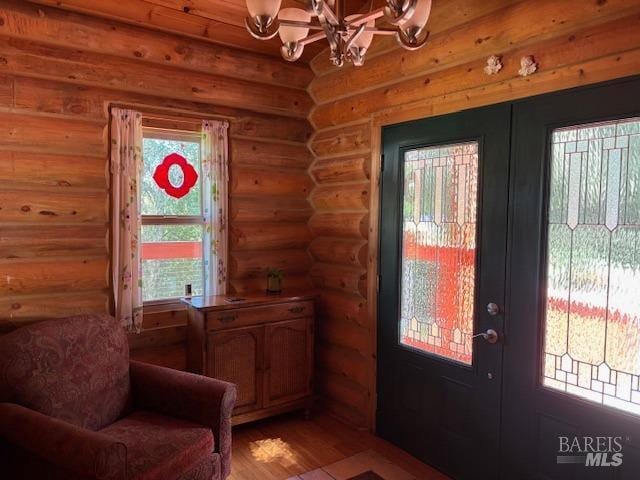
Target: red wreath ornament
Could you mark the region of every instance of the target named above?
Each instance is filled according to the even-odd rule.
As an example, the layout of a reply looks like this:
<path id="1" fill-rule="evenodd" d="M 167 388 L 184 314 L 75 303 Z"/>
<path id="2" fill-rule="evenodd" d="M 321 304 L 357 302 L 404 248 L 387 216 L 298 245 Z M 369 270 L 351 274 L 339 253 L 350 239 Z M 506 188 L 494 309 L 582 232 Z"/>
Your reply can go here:
<path id="1" fill-rule="evenodd" d="M 182 156 L 176 153 L 172 153 L 164 158 L 162 162 L 156 167 L 153 178 L 157 185 L 169 195 L 178 199 L 183 197 L 188 194 L 191 189 L 196 183 L 198 178 L 198 174 L 192 165 Z M 169 175 L 169 171 L 172 165 L 178 165 L 183 173 L 183 183 L 179 186 L 175 186 L 170 182 Z"/>

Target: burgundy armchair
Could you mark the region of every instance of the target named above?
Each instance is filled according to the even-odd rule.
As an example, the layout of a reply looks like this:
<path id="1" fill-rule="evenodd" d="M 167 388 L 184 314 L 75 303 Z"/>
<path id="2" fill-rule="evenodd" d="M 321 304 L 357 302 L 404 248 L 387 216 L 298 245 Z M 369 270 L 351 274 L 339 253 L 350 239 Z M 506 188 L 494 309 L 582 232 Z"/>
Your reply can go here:
<path id="1" fill-rule="evenodd" d="M 47 321 L 25 327 L 0 337 L 0 461 L 2 478 L 138 480 L 205 479 L 224 480 L 230 473 L 231 449 L 231 415 L 236 396 L 235 386 L 218 380 L 129 360 L 128 340 L 125 332 L 113 318 L 106 316 L 78 316 L 65 319 Z"/>

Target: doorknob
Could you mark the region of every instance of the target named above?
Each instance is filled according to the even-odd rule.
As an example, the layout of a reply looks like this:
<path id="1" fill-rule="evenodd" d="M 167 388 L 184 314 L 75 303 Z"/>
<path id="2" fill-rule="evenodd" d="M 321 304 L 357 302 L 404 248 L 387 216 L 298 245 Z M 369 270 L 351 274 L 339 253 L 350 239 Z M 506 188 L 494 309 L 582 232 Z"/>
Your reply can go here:
<path id="1" fill-rule="evenodd" d="M 499 340 L 499 336 L 496 330 L 492 329 L 489 329 L 485 332 L 479 333 L 474 335 L 470 338 L 474 339 L 473 338 L 481 337 L 489 343 L 491 344 L 495 344 Z"/>

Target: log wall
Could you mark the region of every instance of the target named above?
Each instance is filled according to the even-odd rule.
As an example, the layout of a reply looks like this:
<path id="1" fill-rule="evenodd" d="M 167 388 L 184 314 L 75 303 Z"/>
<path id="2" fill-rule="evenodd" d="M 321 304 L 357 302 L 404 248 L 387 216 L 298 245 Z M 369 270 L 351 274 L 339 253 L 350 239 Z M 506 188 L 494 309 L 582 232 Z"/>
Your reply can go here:
<path id="1" fill-rule="evenodd" d="M 636 0 L 492 0 L 481 2 L 470 0 L 434 0 L 429 27 L 431 35 L 428 45 L 416 52 L 403 51 L 389 38 L 375 38 L 363 67 L 345 66 L 338 70 L 329 64 L 327 52 L 321 53 L 312 62 L 316 77 L 308 88 L 316 104 L 309 118 L 316 129 L 311 145 L 315 158 L 310 170 L 316 184 L 311 196 L 314 214 L 309 223 L 313 234 L 310 250 L 313 257 L 311 273 L 315 285 L 322 288 L 320 300 L 318 385 L 328 408 L 354 425 L 373 429 L 375 414 L 377 236 L 380 129 L 383 125 L 447 113 L 640 73 L 640 3 Z M 539 65 L 537 74 L 524 78 L 518 75 L 520 57 L 532 54 Z M 504 67 L 498 75 L 488 76 L 483 71 L 488 56 L 501 55 Z"/>
<path id="2" fill-rule="evenodd" d="M 125 105 L 177 119 L 174 126 L 180 127 L 180 118 L 215 115 L 229 118 L 231 158 L 230 213 L 230 285 L 232 292 L 266 288 L 265 266 L 281 268 L 287 272 L 287 285 L 309 285 L 310 256 L 307 251 L 311 236 L 307 223 L 312 211 L 307 199 L 313 185 L 307 170 L 313 158 L 306 144 L 313 130 L 306 119 L 313 102 L 306 91 L 313 74 L 307 64 L 288 64 L 282 60 L 193 39 L 18 1 L 4 0 L 0 8 L 0 330 L 6 331 L 32 321 L 84 312 L 107 312 L 109 307 L 108 186 L 108 105 Z M 130 338 L 135 356 L 179 368 L 184 367 L 185 310 L 146 309 L 143 333 Z"/>

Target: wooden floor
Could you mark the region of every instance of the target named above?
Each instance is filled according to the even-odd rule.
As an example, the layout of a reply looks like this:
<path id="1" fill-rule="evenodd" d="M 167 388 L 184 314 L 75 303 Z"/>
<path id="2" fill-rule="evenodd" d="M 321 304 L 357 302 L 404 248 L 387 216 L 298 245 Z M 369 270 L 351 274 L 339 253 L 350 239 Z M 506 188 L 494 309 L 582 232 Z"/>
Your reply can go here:
<path id="1" fill-rule="evenodd" d="M 368 450 L 376 452 L 411 474 L 418 480 L 448 480 L 448 477 L 420 462 L 410 455 L 389 443 L 371 434 L 354 430 L 329 415 L 317 412 L 311 420 L 305 421 L 300 414 L 295 413 L 235 427 L 233 433 L 233 462 L 230 480 L 285 480 L 336 462 Z"/>

